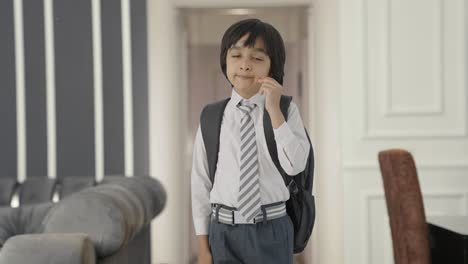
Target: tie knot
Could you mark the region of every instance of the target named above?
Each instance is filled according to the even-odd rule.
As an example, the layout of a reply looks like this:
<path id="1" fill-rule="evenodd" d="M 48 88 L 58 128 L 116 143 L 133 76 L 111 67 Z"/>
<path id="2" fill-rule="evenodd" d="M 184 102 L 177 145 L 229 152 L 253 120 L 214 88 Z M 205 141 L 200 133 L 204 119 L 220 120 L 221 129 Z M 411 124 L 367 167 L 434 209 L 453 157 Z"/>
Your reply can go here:
<path id="1" fill-rule="evenodd" d="M 255 103 L 245 102 L 243 99 L 240 103 L 239 101 L 238 108 L 240 109 L 244 112 L 246 113 L 250 113 L 256 106 L 256 104 Z"/>

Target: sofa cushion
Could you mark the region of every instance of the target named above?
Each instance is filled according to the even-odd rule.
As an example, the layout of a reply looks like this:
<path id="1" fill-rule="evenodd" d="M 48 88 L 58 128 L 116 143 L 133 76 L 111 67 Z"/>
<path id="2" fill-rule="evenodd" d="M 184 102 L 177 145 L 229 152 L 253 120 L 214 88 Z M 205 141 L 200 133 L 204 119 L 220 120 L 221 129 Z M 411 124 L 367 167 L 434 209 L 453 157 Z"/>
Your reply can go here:
<path id="1" fill-rule="evenodd" d="M 0 247 L 4 246 L 3 245 L 10 237 L 15 235 L 16 231 L 16 225 L 15 223 L 16 215 L 13 210 L 13 208 L 5 207 L 0 207 Z"/>
<path id="2" fill-rule="evenodd" d="M 51 201 L 53 196 L 54 190 L 55 190 L 56 180 L 51 178 L 43 177 L 28 177 L 21 185 L 19 189 L 19 199 L 21 205 L 34 204 L 46 202 Z"/>
<path id="3" fill-rule="evenodd" d="M 9 238 L 16 235 L 25 234 L 30 234 L 39 233 L 43 231 L 42 221 L 46 214 L 48 213 L 49 209 L 53 207 L 53 203 L 51 202 L 44 203 L 35 205 L 28 205 L 21 207 L 16 208 L 4 207 L 0 207 L 0 246 L 4 244 Z"/>
<path id="4" fill-rule="evenodd" d="M 17 185 L 16 178 L 0 178 L 0 207 L 3 206 L 8 206 L 10 205 L 10 201 L 16 186 Z"/>
<path id="5" fill-rule="evenodd" d="M 82 190 L 86 188 L 94 186 L 96 182 L 95 181 L 94 177 L 84 176 L 67 176 L 69 177 L 64 177 L 60 179 L 60 192 L 59 190 L 60 198 L 62 199 L 72 194 Z"/>

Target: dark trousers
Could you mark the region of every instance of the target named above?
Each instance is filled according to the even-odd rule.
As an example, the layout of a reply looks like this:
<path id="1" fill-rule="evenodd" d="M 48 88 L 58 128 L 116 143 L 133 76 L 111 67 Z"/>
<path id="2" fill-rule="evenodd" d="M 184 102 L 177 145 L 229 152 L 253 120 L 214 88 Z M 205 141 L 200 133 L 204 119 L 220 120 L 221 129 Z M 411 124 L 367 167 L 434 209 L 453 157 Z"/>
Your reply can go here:
<path id="1" fill-rule="evenodd" d="M 268 223 L 248 224 L 239 224 L 234 226 L 217 222 L 213 217 L 209 229 L 209 242 L 214 264 L 293 264 L 293 225 L 288 215 L 266 222 Z"/>

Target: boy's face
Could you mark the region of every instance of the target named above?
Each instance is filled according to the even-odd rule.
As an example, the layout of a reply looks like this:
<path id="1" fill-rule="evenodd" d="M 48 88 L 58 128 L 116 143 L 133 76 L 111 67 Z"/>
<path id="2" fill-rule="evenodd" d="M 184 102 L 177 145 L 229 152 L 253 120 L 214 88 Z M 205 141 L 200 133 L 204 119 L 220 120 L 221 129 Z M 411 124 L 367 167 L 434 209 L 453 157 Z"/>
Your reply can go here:
<path id="1" fill-rule="evenodd" d="M 258 37 L 253 48 L 249 47 L 244 47 L 244 43 L 250 35 L 246 34 L 238 40 L 239 41 L 228 50 L 226 60 L 226 71 L 228 79 L 234 87 L 234 88 L 239 94 L 245 98 L 249 98 L 257 93 L 261 85 L 257 80 L 259 78 L 268 77 L 271 62 L 269 57 L 266 53 L 263 39 Z"/>

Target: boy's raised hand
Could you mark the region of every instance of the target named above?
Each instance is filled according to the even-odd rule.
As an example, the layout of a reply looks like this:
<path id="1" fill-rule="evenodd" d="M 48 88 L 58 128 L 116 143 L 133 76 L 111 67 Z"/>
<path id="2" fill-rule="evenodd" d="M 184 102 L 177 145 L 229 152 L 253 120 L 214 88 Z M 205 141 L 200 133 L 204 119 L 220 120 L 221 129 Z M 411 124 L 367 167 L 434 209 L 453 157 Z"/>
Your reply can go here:
<path id="1" fill-rule="evenodd" d="M 260 94 L 265 94 L 265 107 L 271 118 L 272 124 L 274 128 L 278 128 L 284 121 L 284 117 L 280 109 L 280 102 L 281 96 L 283 92 L 283 88 L 281 84 L 280 84 L 274 79 L 270 77 L 265 77 L 261 78 L 257 78 L 257 82 L 261 83 L 260 91 L 259 89 Z"/>

